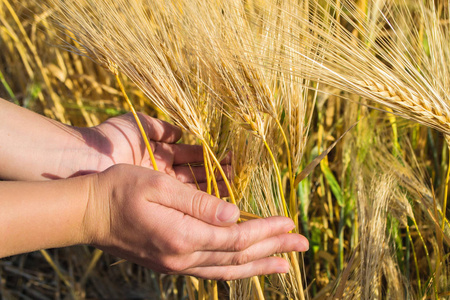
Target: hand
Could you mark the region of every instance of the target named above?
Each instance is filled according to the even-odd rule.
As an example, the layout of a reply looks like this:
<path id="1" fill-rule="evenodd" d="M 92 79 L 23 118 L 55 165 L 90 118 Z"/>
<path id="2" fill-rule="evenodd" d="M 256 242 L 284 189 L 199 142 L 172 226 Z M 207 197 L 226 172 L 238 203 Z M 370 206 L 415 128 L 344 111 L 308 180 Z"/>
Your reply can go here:
<path id="1" fill-rule="evenodd" d="M 301 235 L 287 233 L 295 227 L 291 219 L 283 217 L 275 217 L 236 224 L 240 210 L 235 206 L 202 192 L 190 188 L 165 174 L 148 169 L 129 165 L 116 165 L 95 176 L 83 222 L 87 238 L 87 242 L 112 254 L 160 272 L 172 274 L 186 274 L 211 279 L 229 280 L 250 277 L 256 275 L 288 272 L 288 263 L 282 258 L 269 256 L 275 253 L 308 250 L 308 241 Z"/>
<path id="2" fill-rule="evenodd" d="M 118 117 L 111 118 L 96 127 L 90 128 L 86 128 L 83 137 L 85 137 L 87 144 L 96 151 L 104 156 L 102 164 L 108 167 L 114 164 L 124 163 L 153 168 L 149 155 L 142 138 L 134 117 L 131 113 L 127 113 Z M 178 164 L 200 162 L 203 160 L 202 152 L 200 146 L 187 146 L 188 151 L 180 152 L 180 147 L 175 144 L 181 137 L 182 132 L 179 128 L 166 122 L 152 118 L 144 114 L 138 113 L 139 118 L 141 122 L 149 140 L 157 162 L 158 168 L 169 173 L 173 172 L 173 163 Z M 181 145 L 182 148 L 188 145 Z"/>
<path id="3" fill-rule="evenodd" d="M 4 100 L 0 99 L 0 137 L 2 141 L 0 148 L 0 159 L 2 163 L 0 170 L 0 179 L 17 180 L 27 180 L 60 179 L 100 172 L 117 163 L 125 163 L 143 166 L 151 168 L 150 159 L 135 121 L 132 115 L 128 114 L 110 119 L 96 127 L 88 128 L 79 128 L 65 125 L 42 116 Z M 202 147 L 179 144 L 175 143 L 181 136 L 181 130 L 172 125 L 139 113 L 141 121 L 153 148 L 159 170 L 176 178 L 180 181 L 195 186 L 197 182 L 202 190 L 206 188 L 204 168 L 201 164 L 203 157 Z M 223 161 L 223 167 L 226 173 L 230 175 L 230 156 Z M 218 186 L 222 196 L 226 196 L 226 191 L 222 181 Z M 28 166 L 25 168 L 17 168 L 18 164 Z M 190 168 L 187 164 L 196 164 Z"/>
<path id="4" fill-rule="evenodd" d="M 153 168 L 149 155 L 133 115 L 129 113 L 118 117 L 112 118 L 93 128 L 79 128 L 87 144 L 95 153 L 89 161 L 90 166 L 84 168 L 102 171 L 115 164 L 124 163 Z M 138 113 L 139 117 L 150 143 L 159 170 L 193 187 L 199 186 L 202 190 L 206 190 L 206 175 L 203 163 L 203 148 L 199 145 L 176 144 L 181 137 L 182 133 L 181 129 L 166 122 Z M 231 173 L 230 158 L 229 154 L 222 162 L 226 175 Z M 225 196 L 229 193 L 220 177 L 218 175 L 220 194 Z"/>

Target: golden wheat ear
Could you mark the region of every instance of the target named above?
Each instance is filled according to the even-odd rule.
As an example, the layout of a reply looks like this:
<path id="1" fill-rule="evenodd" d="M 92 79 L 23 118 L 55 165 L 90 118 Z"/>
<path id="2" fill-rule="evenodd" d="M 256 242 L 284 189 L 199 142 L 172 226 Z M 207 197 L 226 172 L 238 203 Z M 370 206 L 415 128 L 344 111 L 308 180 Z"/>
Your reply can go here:
<path id="1" fill-rule="evenodd" d="M 407 5 L 407 1 L 379 1 L 373 0 L 365 1 L 371 9 L 369 12 L 354 5 L 352 1 L 316 0 L 311 2 L 316 9 L 308 18 L 296 17 L 296 25 L 289 31 L 282 32 L 293 39 L 300 36 L 313 41 L 312 45 L 299 43 L 290 47 L 298 56 L 296 64 L 286 63 L 288 56 L 282 52 L 277 57 L 279 68 L 300 78 L 311 80 L 369 99 L 379 109 L 390 108 L 395 114 L 415 121 L 438 130 L 445 134 L 450 134 L 450 85 L 448 84 L 450 76 L 450 48 L 449 37 L 450 27 L 441 25 L 444 21 L 438 10 L 434 7 L 434 1 L 414 1 L 414 5 Z M 341 12 L 338 22 L 331 12 Z M 343 21 L 352 27 L 352 32 L 342 25 Z M 324 2 L 324 8 L 318 3 Z M 315 52 L 307 51 L 315 48 Z M 266 6 L 271 5 L 268 0 Z"/>

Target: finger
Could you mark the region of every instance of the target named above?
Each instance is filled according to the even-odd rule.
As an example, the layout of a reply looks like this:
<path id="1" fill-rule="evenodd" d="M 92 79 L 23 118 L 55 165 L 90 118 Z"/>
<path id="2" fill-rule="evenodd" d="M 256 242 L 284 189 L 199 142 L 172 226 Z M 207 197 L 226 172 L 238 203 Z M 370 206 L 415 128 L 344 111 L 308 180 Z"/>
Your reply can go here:
<path id="1" fill-rule="evenodd" d="M 172 147 L 174 155 L 174 164 L 178 165 L 192 163 L 203 163 L 204 159 L 203 151 L 203 147 L 200 145 L 175 144 L 173 143 Z M 221 162 L 221 165 L 230 165 L 232 161 L 232 153 L 228 152 Z"/>
<path id="2" fill-rule="evenodd" d="M 230 150 L 226 155 L 221 162 L 222 165 L 229 164 L 231 164 L 232 160 L 232 153 Z"/>
<path id="3" fill-rule="evenodd" d="M 175 174 L 175 178 L 181 182 L 186 183 L 197 183 L 206 182 L 207 179 L 206 174 L 205 167 L 203 166 L 198 166 L 183 165 L 179 166 L 173 166 L 173 169 Z"/>
<path id="4" fill-rule="evenodd" d="M 168 143 L 175 143 L 181 138 L 182 132 L 180 128 L 169 123 L 158 119 L 153 118 L 145 114 L 139 113 L 138 112 L 138 116 L 146 132 L 149 139 L 156 141 Z"/>
<path id="5" fill-rule="evenodd" d="M 294 223 L 291 219 L 284 217 L 271 217 L 264 219 L 258 219 L 252 220 L 226 227 L 205 226 L 194 222 L 190 222 L 191 230 L 186 235 L 186 240 L 195 241 L 195 249 L 190 249 L 193 251 L 210 251 L 233 252 L 240 252 L 261 241 L 282 234 L 287 233 L 295 227 Z M 202 234 L 198 235 L 201 230 Z"/>
<path id="6" fill-rule="evenodd" d="M 149 201 L 157 203 L 175 209 L 204 222 L 219 226 L 229 226 L 237 222 L 240 212 L 236 206 L 201 191 L 195 190 L 171 177 L 166 175 L 161 174 L 156 183 L 154 178 L 148 180 L 153 180 L 153 184 L 154 184 L 160 187 L 159 191 L 163 193 L 160 197 L 150 194 L 148 196 Z"/>
<path id="7" fill-rule="evenodd" d="M 173 169 L 173 144 L 169 144 L 162 142 L 155 142 L 150 144 L 154 145 L 153 152 L 153 154 L 157 162 L 158 167 L 159 171 L 165 172 L 165 173 L 170 175 L 175 176 Z"/>
<path id="8" fill-rule="evenodd" d="M 205 168 L 204 166 L 199 166 L 182 165 L 178 166 L 173 167 L 176 179 L 184 183 L 199 183 L 206 182 L 207 180 Z M 231 165 L 225 165 L 221 167 L 228 179 L 232 178 L 232 169 Z M 217 181 L 221 181 L 223 178 L 220 172 L 216 171 L 215 178 Z"/>
<path id="9" fill-rule="evenodd" d="M 173 163 L 175 165 L 199 163 L 203 163 L 204 159 L 203 152 L 203 147 L 200 145 L 175 144 L 174 144 L 172 145 L 171 145 L 174 157 Z"/>
<path id="10" fill-rule="evenodd" d="M 303 252 L 308 250 L 309 246 L 308 240 L 302 235 L 291 233 L 287 233 L 269 238 L 255 244 L 240 252 L 229 252 L 207 251 L 199 251 L 192 254 L 189 259 L 190 262 L 197 267 L 215 266 L 238 265 L 246 264 L 250 262 L 258 260 L 276 254 L 291 252 Z"/>
<path id="11" fill-rule="evenodd" d="M 198 190 L 205 192 L 207 192 L 208 184 L 205 182 L 201 182 L 199 183 L 187 183 L 186 185 L 193 189 Z M 227 197 L 229 196 L 229 192 L 227 187 L 224 181 L 218 181 L 217 184 L 219 191 L 220 198 L 221 197 Z M 211 183 L 211 194 L 216 195 L 214 186 Z"/>
<path id="12" fill-rule="evenodd" d="M 202 278 L 216 280 L 222 280 L 226 281 L 247 278 L 254 276 L 265 275 L 280 273 L 287 273 L 289 270 L 289 265 L 287 261 L 279 257 L 270 257 L 237 266 L 226 266 L 204 267 L 198 267 L 185 270 L 183 273 Z"/>

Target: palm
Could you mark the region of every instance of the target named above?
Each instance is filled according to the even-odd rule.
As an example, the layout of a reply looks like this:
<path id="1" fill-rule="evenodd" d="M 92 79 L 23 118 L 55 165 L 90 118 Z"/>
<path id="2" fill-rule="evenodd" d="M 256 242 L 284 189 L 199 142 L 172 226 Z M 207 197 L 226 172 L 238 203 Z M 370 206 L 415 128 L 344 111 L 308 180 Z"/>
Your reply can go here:
<path id="1" fill-rule="evenodd" d="M 158 170 L 166 173 L 178 179 L 179 181 L 193 185 L 199 185 L 203 189 L 206 179 L 204 168 L 201 164 L 203 161 L 203 152 L 201 146 L 176 143 L 181 138 L 181 130 L 177 127 L 165 122 L 140 114 L 140 119 L 149 140 L 157 164 Z M 95 128 L 98 136 L 97 140 L 101 140 L 103 151 L 106 158 L 101 167 L 105 169 L 113 164 L 124 163 L 153 168 L 150 157 L 132 114 L 127 114 L 122 116 L 110 119 Z M 226 171 L 230 169 L 229 160 L 224 162 Z M 226 193 L 222 186 L 221 193 Z"/>

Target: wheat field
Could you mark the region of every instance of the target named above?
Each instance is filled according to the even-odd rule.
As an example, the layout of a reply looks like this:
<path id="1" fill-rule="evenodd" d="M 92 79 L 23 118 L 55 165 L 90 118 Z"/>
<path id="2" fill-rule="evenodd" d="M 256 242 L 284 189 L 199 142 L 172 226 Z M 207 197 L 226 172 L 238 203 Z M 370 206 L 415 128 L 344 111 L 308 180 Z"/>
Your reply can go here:
<path id="1" fill-rule="evenodd" d="M 118 259 L 86 245 L 36 252 L 0 260 L 0 299 L 387 299 L 450 299 L 450 234 L 448 194 L 450 171 L 450 0 L 233 0 L 227 1 L 185 0 L 100 0 L 64 1 L 0 0 L 0 97 L 64 123 L 76 126 L 94 126 L 109 118 L 130 111 L 115 76 L 119 77 L 132 104 L 137 110 L 176 124 L 184 130 L 183 142 L 202 145 L 206 152 L 205 161 L 213 173 L 228 152 L 233 152 L 233 176 L 229 184 L 230 196 L 224 200 L 235 202 L 242 210 L 263 217 L 282 215 L 293 218 L 298 232 L 308 237 L 310 248 L 308 252 L 281 254 L 291 265 L 290 273 L 228 282 L 160 274 L 128 262 L 112 266 Z M 209 191 L 217 195 L 212 179 Z"/>

